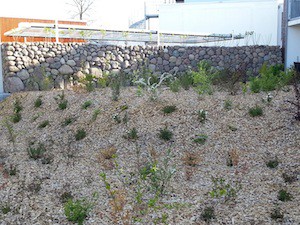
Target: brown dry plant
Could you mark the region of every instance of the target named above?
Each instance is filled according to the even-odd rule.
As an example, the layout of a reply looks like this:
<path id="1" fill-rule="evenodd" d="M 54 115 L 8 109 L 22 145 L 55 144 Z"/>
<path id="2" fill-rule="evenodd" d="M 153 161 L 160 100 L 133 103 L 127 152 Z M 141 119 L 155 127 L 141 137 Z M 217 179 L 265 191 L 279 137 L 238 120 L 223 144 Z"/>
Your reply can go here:
<path id="1" fill-rule="evenodd" d="M 117 149 L 113 146 L 111 146 L 111 147 L 100 150 L 100 153 L 98 155 L 98 161 L 105 169 L 110 170 L 108 169 L 113 169 L 115 165 L 114 163 L 114 159 L 116 156 Z"/>

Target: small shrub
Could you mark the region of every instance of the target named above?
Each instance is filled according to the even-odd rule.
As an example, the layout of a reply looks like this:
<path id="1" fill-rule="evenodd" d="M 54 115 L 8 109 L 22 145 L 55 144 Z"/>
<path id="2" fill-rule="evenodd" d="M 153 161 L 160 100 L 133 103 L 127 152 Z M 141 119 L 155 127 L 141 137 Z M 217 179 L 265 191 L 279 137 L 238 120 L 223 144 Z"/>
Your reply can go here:
<path id="1" fill-rule="evenodd" d="M 41 96 L 37 96 L 39 97 L 35 100 L 34 105 L 34 107 L 37 108 L 42 107 L 40 106 L 44 103 L 43 102 L 41 98 Z"/>
<path id="2" fill-rule="evenodd" d="M 207 117 L 207 111 L 202 109 L 198 111 L 198 120 L 202 123 L 204 123 L 206 121 Z"/>
<path id="3" fill-rule="evenodd" d="M 171 105 L 167 106 L 165 106 L 162 111 L 163 111 L 164 114 L 169 114 L 175 111 L 176 111 L 177 108 L 175 107 L 177 106 Z"/>
<path id="4" fill-rule="evenodd" d="M 16 135 L 12 125 L 9 121 L 8 119 L 5 119 L 3 123 L 3 126 L 7 129 L 8 133 L 8 140 L 13 143 L 14 146 L 16 139 L 16 137 L 18 135 Z"/>
<path id="5" fill-rule="evenodd" d="M 96 121 L 96 120 L 98 116 L 101 112 L 101 110 L 99 109 L 95 109 L 93 112 L 92 118 L 92 122 Z"/>
<path id="6" fill-rule="evenodd" d="M 22 106 L 19 98 L 16 98 L 13 104 L 14 108 L 14 110 L 13 108 L 14 113 L 18 114 L 23 110 L 23 106 Z"/>
<path id="7" fill-rule="evenodd" d="M 29 147 L 28 146 L 27 151 L 29 155 L 29 157 L 35 160 L 40 159 L 43 157 L 46 150 L 44 145 L 40 143 L 39 143 L 35 148 L 34 143 L 31 143 Z"/>
<path id="8" fill-rule="evenodd" d="M 213 190 L 209 192 L 210 196 L 213 198 L 224 198 L 225 201 L 227 201 L 235 198 L 236 197 L 238 192 L 241 188 L 240 184 L 236 184 L 235 187 L 229 183 L 224 180 L 226 179 L 212 177 L 213 186 Z"/>
<path id="9" fill-rule="evenodd" d="M 272 169 L 276 168 L 279 164 L 279 162 L 277 158 L 277 156 L 274 160 L 270 160 L 266 163 L 267 167 L 271 168 Z"/>
<path id="10" fill-rule="evenodd" d="M 205 221 L 206 222 L 208 222 L 215 218 L 215 212 L 213 207 L 206 207 L 201 214 L 201 219 Z"/>
<path id="11" fill-rule="evenodd" d="M 174 79 L 171 83 L 170 81 L 169 87 L 172 92 L 179 92 L 180 90 L 180 80 L 175 78 L 175 81 Z"/>
<path id="12" fill-rule="evenodd" d="M 173 133 L 169 130 L 166 128 L 162 129 L 159 131 L 159 138 L 163 140 L 168 141 L 172 139 L 173 135 Z"/>
<path id="13" fill-rule="evenodd" d="M 122 84 L 121 75 L 116 74 L 112 76 L 110 84 L 112 96 L 112 100 L 114 101 L 118 101 L 120 94 L 121 86 Z"/>
<path id="14" fill-rule="evenodd" d="M 11 208 L 9 204 L 6 204 L 2 206 L 1 209 L 2 213 L 4 214 L 8 214 L 11 210 Z"/>
<path id="15" fill-rule="evenodd" d="M 73 117 L 67 117 L 69 118 L 64 118 L 66 119 L 62 122 L 62 126 L 64 127 L 69 125 L 73 123 L 76 119 Z"/>
<path id="16" fill-rule="evenodd" d="M 271 219 L 276 220 L 282 220 L 284 217 L 284 215 L 280 209 L 281 208 L 275 207 L 277 208 L 274 208 L 270 215 L 271 217 Z"/>
<path id="17" fill-rule="evenodd" d="M 292 183 L 298 180 L 297 175 L 296 174 L 292 174 L 284 173 L 283 172 L 282 177 L 286 183 Z"/>
<path id="18" fill-rule="evenodd" d="M 92 105 L 92 101 L 89 100 L 89 101 L 84 102 L 83 106 L 82 104 L 82 109 L 86 109 L 90 107 Z"/>
<path id="19" fill-rule="evenodd" d="M 127 104 L 123 105 L 120 107 L 121 111 L 124 111 L 128 109 L 129 108 Z"/>
<path id="20" fill-rule="evenodd" d="M 224 105 L 224 109 L 229 110 L 233 109 L 232 108 L 232 101 L 228 99 L 226 101 L 225 99 Z"/>
<path id="21" fill-rule="evenodd" d="M 58 107 L 60 110 L 64 110 L 66 109 L 68 104 L 68 100 L 66 98 L 65 100 L 65 95 L 63 90 L 62 93 L 63 94 L 59 94 L 55 97 L 54 98 L 56 101 L 58 105 Z"/>
<path id="22" fill-rule="evenodd" d="M 287 201 L 291 201 L 293 197 L 292 196 L 292 195 L 285 190 L 284 191 L 283 189 L 279 191 L 278 194 L 278 200 L 286 202 Z"/>
<path id="23" fill-rule="evenodd" d="M 260 106 L 256 106 L 254 107 L 249 109 L 249 112 L 250 116 L 255 117 L 262 116 L 263 114 L 263 110 Z"/>
<path id="24" fill-rule="evenodd" d="M 197 136 L 194 140 L 195 143 L 204 144 L 206 141 L 208 137 L 208 136 L 204 134 L 199 134 L 201 135 L 197 135 Z"/>
<path id="25" fill-rule="evenodd" d="M 79 225 L 83 225 L 84 220 L 85 220 L 88 215 L 88 214 L 92 208 L 92 204 L 83 199 L 81 200 L 77 200 L 73 201 L 73 199 L 69 199 L 65 204 L 64 207 L 64 211 L 67 218 L 70 221 L 78 223 Z"/>
<path id="26" fill-rule="evenodd" d="M 124 138 L 131 140 L 135 140 L 138 139 L 138 134 L 136 133 L 138 133 L 136 129 L 137 128 L 132 128 L 125 136 L 124 134 Z"/>
<path id="27" fill-rule="evenodd" d="M 11 118 L 12 122 L 15 123 L 19 123 L 17 122 L 21 121 L 22 117 L 20 113 L 14 113 Z"/>
<path id="28" fill-rule="evenodd" d="M 44 121 L 38 125 L 39 130 L 40 129 L 44 128 L 49 125 L 49 121 L 47 120 Z"/>
<path id="29" fill-rule="evenodd" d="M 193 78 L 192 73 L 187 73 L 189 72 L 185 73 L 179 77 L 180 84 L 183 89 L 188 90 L 189 90 L 190 87 L 193 86 L 194 82 L 193 84 Z"/>
<path id="30" fill-rule="evenodd" d="M 75 140 L 78 141 L 84 139 L 86 136 L 86 131 L 83 129 L 78 129 L 76 132 L 75 136 Z"/>
<path id="31" fill-rule="evenodd" d="M 11 176 L 15 176 L 17 174 L 17 170 L 16 166 L 10 165 L 9 167 L 5 169 L 5 172 Z"/>
<path id="32" fill-rule="evenodd" d="M 260 85 L 259 79 L 256 77 L 252 78 L 250 80 L 250 90 L 254 93 L 259 93 L 261 88 Z"/>

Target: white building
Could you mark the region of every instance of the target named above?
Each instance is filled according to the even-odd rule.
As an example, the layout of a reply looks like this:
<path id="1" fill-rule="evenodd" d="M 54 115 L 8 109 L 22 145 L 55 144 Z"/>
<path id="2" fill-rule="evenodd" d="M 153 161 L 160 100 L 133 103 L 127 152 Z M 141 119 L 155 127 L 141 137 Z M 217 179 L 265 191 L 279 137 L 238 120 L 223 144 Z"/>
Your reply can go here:
<path id="1" fill-rule="evenodd" d="M 283 10 L 282 1 L 272 0 L 199 0 L 185 0 L 184 3 L 176 4 L 162 4 L 159 8 L 159 29 L 161 32 L 186 33 L 206 33 L 229 34 L 239 34 L 243 35 L 248 34 L 244 40 L 234 41 L 229 41 L 218 43 L 213 43 L 209 45 L 231 46 L 252 45 L 281 45 L 281 14 Z"/>
<path id="2" fill-rule="evenodd" d="M 300 1 L 298 0 L 287 0 L 285 3 L 285 9 L 287 20 L 286 25 L 285 46 L 285 65 L 286 67 L 290 67 L 295 62 L 300 62 Z"/>

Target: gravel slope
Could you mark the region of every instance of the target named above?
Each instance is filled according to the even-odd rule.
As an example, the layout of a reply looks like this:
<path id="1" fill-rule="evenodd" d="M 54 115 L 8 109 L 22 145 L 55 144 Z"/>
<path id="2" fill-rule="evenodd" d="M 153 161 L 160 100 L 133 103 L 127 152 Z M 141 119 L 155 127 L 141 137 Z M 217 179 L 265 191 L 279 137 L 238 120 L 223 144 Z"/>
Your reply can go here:
<path id="1" fill-rule="evenodd" d="M 266 94 L 249 94 L 232 96 L 225 92 L 217 92 L 210 96 L 201 97 L 192 90 L 173 93 L 166 89 L 161 92 L 158 102 L 150 102 L 146 93 L 141 97 L 137 97 L 135 88 L 122 89 L 120 100 L 116 102 L 112 101 L 109 88 L 90 93 L 64 92 L 69 105 L 66 110 L 58 110 L 54 98 L 62 91 L 15 93 L 0 104 L 0 120 L 2 121 L 13 113 L 13 100 L 18 97 L 23 104 L 22 119 L 19 123 L 13 124 L 13 131 L 16 136 L 16 144 L 10 143 L 8 129 L 1 122 L 0 131 L 0 197 L 2 206 L 8 202 L 12 210 L 6 214 L 0 212 L 0 225 L 17 224 L 73 224 L 67 221 L 60 196 L 66 192 L 71 192 L 75 199 L 84 197 L 91 199 L 94 192 L 99 195 L 94 206 L 84 224 L 114 224 L 109 218 L 111 209 L 108 196 L 99 174 L 104 171 L 115 189 L 121 186 L 117 169 L 109 169 L 103 160 L 99 160 L 101 150 L 114 146 L 117 151 L 117 161 L 124 174 L 136 171 L 137 165 L 144 165 L 154 150 L 160 165 L 167 149 L 171 149 L 170 165 L 176 167 L 176 172 L 165 195 L 160 199 L 161 204 L 176 202 L 180 207 L 168 209 L 161 208 L 145 217 L 143 224 L 149 224 L 164 213 L 168 214 L 167 224 L 206 224 L 201 218 L 201 214 L 206 206 L 214 206 L 216 217 L 210 224 L 300 224 L 300 124 L 293 119 L 293 115 L 287 109 L 291 106 L 283 102 L 293 96 L 293 92 L 278 92 L 270 104 L 261 103 Z M 236 198 L 226 202 L 222 199 L 212 199 L 207 193 L 213 189 L 212 176 L 223 178 L 235 187 L 234 182 L 238 182 L 241 186 Z M 29 158 L 27 151 L 30 141 L 34 140 L 44 143 L 47 154 L 52 162 L 44 165 L 42 161 Z M 194 152 L 199 158 L 199 164 L 194 167 L 185 166 L 182 159 L 187 152 Z M 285 214 L 282 222 L 276 222 L 270 218 L 270 214 L 277 204 Z M 175 134 L 170 142 L 158 139 L 158 131 L 166 127 Z M 257 104 L 263 107 L 264 115 L 260 117 L 250 117 L 247 110 Z M 293 197 L 292 201 L 282 202 L 277 199 L 279 189 L 286 189 Z M 232 167 L 227 166 L 228 154 L 231 150 L 238 154 L 238 164 Z M 123 137 L 133 127 L 137 128 L 139 139 L 134 142 Z M 208 113 L 206 123 L 199 123 L 197 113 L 199 109 L 205 109 Z M 74 135 L 78 128 L 83 128 L 88 133 L 84 139 L 76 141 Z M 281 173 L 290 173 L 296 176 L 297 180 L 291 183 L 285 183 Z M 165 116 L 161 109 L 167 105 L 176 105 L 177 110 Z M 205 144 L 194 143 L 193 139 L 200 134 L 206 134 L 208 138 Z M 276 169 L 269 169 L 265 163 L 277 157 L 280 163 Z M 122 120 L 127 112 L 128 123 L 116 123 L 112 116 L 118 114 Z M 60 125 L 69 116 L 76 117 L 76 122 L 64 127 Z M 233 107 L 230 111 L 223 108 L 225 99 L 231 99 Z M 39 108 L 34 108 L 34 102 L 40 94 L 44 104 Z M 16 175 L 10 176 L 5 170 L 11 165 L 17 169 Z M 92 122 L 92 116 L 95 109 L 101 109 L 96 121 Z M 82 109 L 83 102 L 92 100 L 92 105 L 87 109 Z M 49 126 L 39 129 L 39 123 L 49 119 Z M 124 188 L 128 202 L 131 192 L 130 185 Z M 136 154 L 137 145 L 141 152 L 139 161 Z M 236 131 L 229 130 L 229 125 L 236 127 Z M 128 104 L 128 109 L 121 109 L 124 104 Z"/>

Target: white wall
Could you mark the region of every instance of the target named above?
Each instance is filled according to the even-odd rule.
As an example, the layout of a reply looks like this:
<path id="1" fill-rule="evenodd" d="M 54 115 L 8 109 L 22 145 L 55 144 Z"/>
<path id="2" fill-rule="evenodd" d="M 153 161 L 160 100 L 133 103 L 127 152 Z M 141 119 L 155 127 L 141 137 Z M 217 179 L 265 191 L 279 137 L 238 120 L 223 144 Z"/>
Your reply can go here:
<path id="1" fill-rule="evenodd" d="M 230 34 L 233 32 L 235 34 L 243 34 L 248 31 L 254 31 L 254 35 L 246 40 L 240 40 L 235 43 L 226 43 L 229 45 L 244 45 L 259 44 L 278 45 L 278 2 L 275 0 L 271 0 L 259 1 L 251 0 L 248 2 L 243 2 L 234 1 L 219 3 L 221 2 L 207 3 L 190 3 L 166 5 L 161 5 L 159 13 L 159 29 L 163 32 L 169 32 L 173 33 L 178 32 L 190 33 L 192 32 L 207 33 Z M 225 43 L 221 43 L 221 45 L 226 45 Z"/>
<path id="2" fill-rule="evenodd" d="M 295 62 L 300 62 L 300 24 L 298 25 L 288 27 L 287 40 L 287 47 L 286 52 L 287 50 L 286 59 L 286 66 L 287 68 L 291 66 Z"/>

